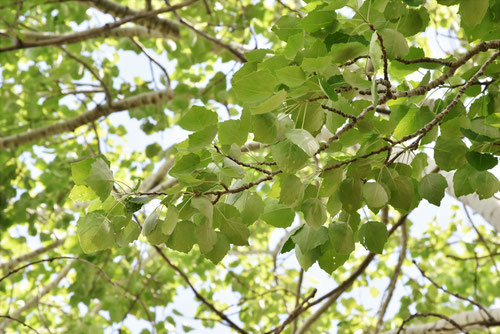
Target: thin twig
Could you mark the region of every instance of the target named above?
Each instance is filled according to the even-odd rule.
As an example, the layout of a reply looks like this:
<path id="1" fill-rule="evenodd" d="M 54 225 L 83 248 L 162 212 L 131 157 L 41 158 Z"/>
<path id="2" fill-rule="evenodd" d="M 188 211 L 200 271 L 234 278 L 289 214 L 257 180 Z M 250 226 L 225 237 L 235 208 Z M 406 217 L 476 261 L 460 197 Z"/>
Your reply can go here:
<path id="1" fill-rule="evenodd" d="M 397 334 L 398 334 L 402 333 L 404 326 L 410 321 L 414 318 L 419 317 L 436 317 L 444 320 L 448 322 L 456 328 L 462 332 L 467 334 L 468 332 L 460 326 L 457 322 L 450 318 L 444 315 L 436 313 L 432 313 L 428 312 L 429 313 L 416 313 L 412 315 L 405 319 L 399 328 L 397 332 Z"/>
<path id="2" fill-rule="evenodd" d="M 214 147 L 218 153 L 229 159 L 237 164 L 242 166 L 245 167 L 253 169 L 260 172 L 264 173 L 268 175 L 272 175 L 273 172 L 250 164 L 245 163 L 229 155 L 222 152 L 217 145 L 214 145 Z"/>
<path id="3" fill-rule="evenodd" d="M 427 279 L 433 285 L 438 289 L 448 294 L 453 296 L 458 299 L 469 302 L 477 307 L 481 310 L 488 316 L 491 321 L 495 320 L 495 318 L 488 311 L 485 307 L 471 299 L 468 298 L 460 295 L 460 294 L 450 291 L 442 286 L 438 284 L 431 278 L 427 275 L 423 269 L 419 266 L 415 260 L 412 260 L 413 263 L 417 268 L 423 277 Z"/>
<path id="4" fill-rule="evenodd" d="M 179 274 L 199 300 L 215 313 L 232 328 L 241 334 L 247 334 L 247 332 L 240 327 L 225 315 L 224 313 L 220 311 L 210 302 L 197 291 L 186 274 L 178 267 L 171 262 L 169 258 L 165 255 L 160 247 L 154 246 L 156 251 L 167 264 Z"/>
<path id="5" fill-rule="evenodd" d="M 38 331 L 29 325 L 22 321 L 16 318 L 12 317 L 8 315 L 0 315 L 0 318 L 5 318 L 10 320 L 13 321 L 17 322 L 28 328 L 36 333 L 40 333 Z"/>
<path id="6" fill-rule="evenodd" d="M 345 118 L 351 119 L 354 121 L 356 120 L 356 116 L 342 112 L 342 111 L 332 107 L 330 107 L 324 104 L 322 104 L 321 107 L 326 110 L 333 112 L 342 116 Z"/>
<path id="7" fill-rule="evenodd" d="M 494 266 L 498 276 L 500 277 L 500 275 L 495 259 L 492 254 L 493 254 L 486 240 L 482 234 L 475 225 L 469 213 L 465 204 L 463 204 L 463 208 L 469 221 L 471 224 L 481 242 L 484 246 L 485 247 Z"/>
<path id="8" fill-rule="evenodd" d="M 408 235 L 407 226 L 406 222 L 402 224 L 401 233 L 401 249 L 398 260 L 386 291 L 386 295 L 385 298 L 381 304 L 378 312 L 377 323 L 375 327 L 375 334 L 379 333 L 384 324 L 383 320 L 390 302 L 394 294 L 395 289 L 398 278 L 401 272 L 401 269 L 406 256 L 408 241 Z"/>
<path id="9" fill-rule="evenodd" d="M 301 290 L 303 279 L 304 273 L 304 269 L 301 268 L 299 273 L 299 277 L 296 289 L 296 295 L 295 308 L 297 308 L 300 304 Z M 298 316 L 293 322 L 291 332 L 293 334 L 296 332 L 297 326 Z"/>

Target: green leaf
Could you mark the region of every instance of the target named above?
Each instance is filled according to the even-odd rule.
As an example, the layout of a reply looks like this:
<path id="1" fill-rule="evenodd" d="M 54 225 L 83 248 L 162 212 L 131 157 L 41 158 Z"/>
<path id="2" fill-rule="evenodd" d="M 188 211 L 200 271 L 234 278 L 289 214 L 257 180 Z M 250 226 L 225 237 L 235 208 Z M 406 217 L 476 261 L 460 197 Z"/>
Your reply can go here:
<path id="1" fill-rule="evenodd" d="M 138 197 L 129 197 L 125 198 L 124 203 L 126 210 L 129 213 L 133 213 L 141 209 L 144 204 L 147 203 L 143 200 L 150 200 L 150 198 Z"/>
<path id="2" fill-rule="evenodd" d="M 191 206 L 196 209 L 203 215 L 207 218 L 209 223 L 211 224 L 213 220 L 213 205 L 211 201 L 208 198 L 200 196 L 201 197 L 194 197 L 191 201 Z"/>
<path id="3" fill-rule="evenodd" d="M 406 114 L 399 122 L 395 129 L 393 134 L 396 139 L 400 139 L 406 135 L 413 133 L 418 130 L 424 127 L 428 123 L 434 119 L 435 115 L 430 110 L 422 108 L 420 110 L 416 108 L 410 108 Z"/>
<path id="4" fill-rule="evenodd" d="M 181 157 L 183 158 L 178 159 L 175 164 L 170 171 L 169 174 L 175 177 L 176 177 L 183 174 L 189 174 L 196 170 L 198 167 L 199 162 L 200 164 L 200 158 L 197 154 L 191 153 L 188 154 Z"/>
<path id="5" fill-rule="evenodd" d="M 338 192 L 336 192 L 330 196 L 328 200 L 326 208 L 331 217 L 335 216 L 342 208 L 342 203 L 339 197 L 339 196 Z"/>
<path id="6" fill-rule="evenodd" d="M 278 121 L 276 116 L 273 112 L 260 115 L 256 115 L 252 117 L 253 122 L 253 126 L 254 140 L 258 142 L 267 144 L 272 143 L 276 140 L 278 133 Z"/>
<path id="7" fill-rule="evenodd" d="M 474 190 L 471 185 L 470 181 L 473 176 L 477 171 L 473 167 L 468 164 L 466 164 L 456 170 L 453 177 L 453 184 L 455 196 L 458 197 L 470 194 L 474 192 Z"/>
<path id="8" fill-rule="evenodd" d="M 110 220 L 104 215 L 105 211 L 92 211 L 85 216 L 80 218 L 77 223 L 77 233 L 82 250 L 86 253 L 90 253 L 111 248 L 114 244 L 114 237 L 110 225 Z"/>
<path id="9" fill-rule="evenodd" d="M 327 26 L 335 22 L 336 17 L 336 13 L 332 11 L 312 11 L 305 17 L 301 20 L 300 25 L 306 32 L 311 33 L 315 32 L 326 26 Z"/>
<path id="10" fill-rule="evenodd" d="M 457 138 L 447 138 L 440 136 L 436 141 L 434 149 L 434 158 L 437 164 L 442 170 L 449 171 L 453 170 L 458 168 L 464 164 L 466 160 L 465 155 L 468 151 L 467 146 L 463 142 L 463 141 Z"/>
<path id="11" fill-rule="evenodd" d="M 353 232 L 349 224 L 342 222 L 334 223 L 329 224 L 328 231 L 329 239 L 335 251 L 336 252 L 342 254 L 348 254 L 354 251 L 355 246 L 354 241 Z"/>
<path id="12" fill-rule="evenodd" d="M 347 43 L 339 43 L 333 44 L 329 53 L 331 57 L 331 61 L 342 64 L 359 56 L 367 54 L 367 47 L 359 42 L 349 42 Z"/>
<path id="13" fill-rule="evenodd" d="M 146 218 L 143 224 L 142 233 L 146 237 L 152 233 L 156 228 L 158 224 L 159 220 L 159 215 L 157 211 L 155 210 Z"/>
<path id="14" fill-rule="evenodd" d="M 378 222 L 374 221 L 370 221 L 362 225 L 358 233 L 361 244 L 368 250 L 373 253 L 382 254 L 386 242 L 388 237 L 388 232 L 385 224 Z"/>
<path id="15" fill-rule="evenodd" d="M 480 199 L 485 199 L 493 197 L 494 194 L 500 191 L 500 183 L 496 177 L 492 173 L 485 171 L 481 171 L 483 172 L 478 172 L 474 174 L 471 178 L 470 182 L 471 186 L 478 195 Z"/>
<path id="16" fill-rule="evenodd" d="M 386 205 L 389 199 L 389 197 L 385 189 L 382 185 L 377 182 L 372 182 L 363 184 L 363 196 L 365 200 L 367 205 L 371 208 L 380 208 Z"/>
<path id="17" fill-rule="evenodd" d="M 319 197 L 329 197 L 334 194 L 339 187 L 343 177 L 343 172 L 341 168 L 335 168 L 337 169 L 332 169 L 325 171 L 320 175 L 323 179 L 321 183 L 319 193 Z"/>
<path id="18" fill-rule="evenodd" d="M 229 250 L 230 248 L 230 244 L 228 240 L 224 234 L 220 232 L 216 232 L 217 239 L 211 251 L 204 254 L 205 257 L 215 264 L 219 263 L 225 256 Z"/>
<path id="19" fill-rule="evenodd" d="M 280 250 L 280 254 L 284 254 L 288 252 L 289 252 L 294 249 L 295 245 L 295 244 L 290 236 L 283 245 L 282 249 Z"/>
<path id="20" fill-rule="evenodd" d="M 240 120 L 230 120 L 219 123 L 219 130 L 218 135 L 219 141 L 221 145 L 231 145 L 234 143 L 239 146 L 244 145 L 246 141 L 248 136 L 247 132 L 243 130 L 242 125 Z"/>
<path id="21" fill-rule="evenodd" d="M 295 251 L 296 257 L 302 269 L 306 271 L 314 264 L 321 254 L 321 252 L 317 250 L 312 250 L 308 252 L 304 253 L 303 253 L 298 245 L 295 245 Z"/>
<path id="22" fill-rule="evenodd" d="M 480 142 L 487 142 L 494 141 L 493 139 L 487 136 L 481 135 L 469 129 L 461 128 L 460 129 L 461 133 L 466 137 L 471 140 L 477 141 Z"/>
<path id="23" fill-rule="evenodd" d="M 367 80 L 364 71 L 360 70 L 354 71 L 348 70 L 344 70 L 343 75 L 343 77 L 348 84 L 359 89 L 371 89 L 371 82 Z"/>
<path id="24" fill-rule="evenodd" d="M 298 33 L 288 37 L 287 43 L 285 48 L 283 52 L 283 55 L 289 59 L 294 59 L 299 51 L 301 51 L 304 46 L 304 34 L 302 31 Z"/>
<path id="25" fill-rule="evenodd" d="M 445 190 L 448 186 L 446 179 L 441 174 L 437 173 L 432 173 L 423 177 L 419 184 L 418 190 L 421 196 L 426 199 L 431 203 L 437 206 L 439 206 L 444 195 Z"/>
<path id="26" fill-rule="evenodd" d="M 287 206 L 278 202 L 277 200 L 271 198 L 267 198 L 265 202 L 264 212 L 261 217 L 261 219 L 270 225 L 281 228 L 285 228 L 290 226 L 294 219 L 295 215 L 294 211 Z"/>
<path id="27" fill-rule="evenodd" d="M 266 100 L 254 107 L 251 107 L 250 110 L 253 115 L 265 114 L 275 110 L 282 106 L 284 100 L 285 100 L 287 93 L 285 90 L 281 90 Z"/>
<path id="28" fill-rule="evenodd" d="M 156 156 L 162 151 L 162 147 L 157 143 L 154 143 L 147 146 L 145 151 L 146 157 L 150 158 L 150 159 Z"/>
<path id="29" fill-rule="evenodd" d="M 421 176 L 425 168 L 428 164 L 428 157 L 426 153 L 421 152 L 416 155 L 413 159 L 411 163 L 412 170 L 412 174 L 411 176 L 416 179 L 420 179 Z"/>
<path id="30" fill-rule="evenodd" d="M 303 129 L 292 129 L 286 133 L 285 136 L 287 138 L 293 143 L 298 146 L 307 154 L 312 157 L 319 149 L 319 145 L 314 137 L 307 131 Z"/>
<path id="31" fill-rule="evenodd" d="M 72 164 L 71 166 L 72 174 L 73 181 L 74 181 L 76 185 L 86 185 L 86 181 L 85 181 L 90 172 L 92 165 L 95 161 L 95 159 L 91 158 L 90 158 Z"/>
<path id="32" fill-rule="evenodd" d="M 304 73 L 300 67 L 294 65 L 292 66 L 284 67 L 276 71 L 276 75 L 279 81 L 284 84 L 291 88 L 299 86 L 304 83 L 306 78 Z"/>
<path id="33" fill-rule="evenodd" d="M 376 80 L 373 80 L 371 85 L 372 103 L 374 106 L 378 105 L 379 101 L 378 88 L 378 84 Z M 362 124 L 361 122 L 358 126 Z"/>
<path id="34" fill-rule="evenodd" d="M 248 241 L 250 234 L 250 232 L 247 226 L 241 222 L 236 220 L 222 220 L 220 226 L 221 232 L 225 234 L 230 243 L 237 245 L 242 245 L 240 246 L 248 245 Z"/>
<path id="35" fill-rule="evenodd" d="M 162 233 L 162 229 L 161 225 L 163 225 L 163 221 L 159 219 L 157 227 L 153 229 L 151 233 L 149 233 L 146 237 L 149 243 L 153 245 L 159 245 L 165 242 L 169 239 L 169 236 Z"/>
<path id="36" fill-rule="evenodd" d="M 309 159 L 308 155 L 300 148 L 289 140 L 286 139 L 276 144 L 271 146 L 270 149 L 271 153 L 279 168 L 286 172 L 290 172 L 292 173 L 303 167 Z"/>
<path id="37" fill-rule="evenodd" d="M 201 130 L 189 135 L 189 142 L 188 146 L 190 151 L 195 151 L 204 148 L 212 143 L 217 133 L 218 127 L 215 125 L 209 126 Z"/>
<path id="38" fill-rule="evenodd" d="M 344 209 L 349 212 L 354 212 L 360 208 L 361 208 L 363 200 L 362 191 L 362 184 L 360 180 L 351 178 L 346 178 L 341 184 L 339 189 L 340 195 L 340 199 L 342 203 Z"/>
<path id="39" fill-rule="evenodd" d="M 385 19 L 392 21 L 399 19 L 402 16 L 407 12 L 407 8 L 404 4 L 404 3 L 399 0 L 390 0 L 388 4 L 386 6 L 384 11 L 384 15 Z"/>
<path id="40" fill-rule="evenodd" d="M 179 222 L 178 222 L 174 230 L 168 239 L 166 243 L 167 247 L 180 252 L 187 253 L 191 250 L 193 246 L 196 242 L 194 231 L 195 231 L 196 225 L 189 221 L 184 220 Z"/>
<path id="41" fill-rule="evenodd" d="M 280 202 L 290 207 L 294 207 L 301 203 L 304 193 L 304 187 L 301 181 L 297 176 L 290 174 L 285 174 L 280 177 L 280 185 L 281 189 L 280 194 Z"/>
<path id="42" fill-rule="evenodd" d="M 480 171 L 484 171 L 490 169 L 494 167 L 498 164 L 498 158 L 497 158 L 490 154 L 485 153 L 481 153 L 473 151 L 469 151 L 465 156 L 470 165 L 474 167 L 476 170 Z"/>
<path id="43" fill-rule="evenodd" d="M 319 198 L 310 198 L 305 200 L 302 204 L 301 211 L 303 212 L 306 223 L 311 227 L 315 229 L 319 229 L 326 221 L 327 218 L 325 206 Z"/>
<path id="44" fill-rule="evenodd" d="M 247 59 L 247 61 L 252 62 L 256 61 L 257 62 L 261 62 L 268 53 L 273 53 L 273 51 L 268 49 L 257 49 L 251 51 L 245 52 L 245 56 Z"/>
<path id="45" fill-rule="evenodd" d="M 217 235 L 212 226 L 211 221 L 205 219 L 203 222 L 198 225 L 195 229 L 195 237 L 198 244 L 201 252 L 205 254 L 213 250 L 214 246 L 216 245 L 217 239 Z"/>
<path id="46" fill-rule="evenodd" d="M 415 35 L 419 32 L 423 32 L 427 28 L 429 21 L 429 15 L 426 8 L 422 7 L 418 9 L 413 9 L 407 10 L 403 16 L 399 20 L 397 28 L 403 35 L 407 37 Z"/>
<path id="47" fill-rule="evenodd" d="M 233 78 L 232 87 L 233 89 L 242 103 L 258 103 L 262 102 L 273 95 L 274 89 L 278 82 L 276 78 L 272 75 L 270 71 L 264 70 L 261 71 L 253 72 L 243 77 L 236 81 Z"/>
<path id="48" fill-rule="evenodd" d="M 483 19 L 488 9 L 489 4 L 489 0 L 460 0 L 459 14 L 460 14 L 462 22 L 471 27 L 478 25 Z"/>
<path id="49" fill-rule="evenodd" d="M 109 196 L 113 187 L 114 180 L 113 175 L 107 163 L 101 158 L 96 158 L 95 162 L 91 166 L 90 170 L 87 177 L 86 176 L 85 182 L 99 197 L 103 202 Z"/>
<path id="50" fill-rule="evenodd" d="M 116 240 L 117 244 L 121 247 L 126 247 L 130 243 L 136 240 L 139 236 L 141 232 L 140 228 L 136 222 L 130 219 L 128 219 L 128 223 L 126 225 L 119 233 L 116 238 Z"/>
<path id="51" fill-rule="evenodd" d="M 300 247 L 302 253 L 306 253 L 311 250 L 323 244 L 329 240 L 327 227 L 322 227 L 319 229 L 315 229 L 311 228 L 307 225 L 303 225 L 300 229 L 291 236 L 292 240 Z"/>
<path id="52" fill-rule="evenodd" d="M 240 212 L 233 206 L 228 204 L 220 203 L 215 207 L 214 214 L 214 220 L 215 224 L 219 226 L 221 232 L 225 234 L 230 243 L 237 245 L 248 245 L 248 239 L 250 235 L 250 232 L 247 226 L 241 222 Z"/>
<path id="53" fill-rule="evenodd" d="M 170 204 L 169 203 L 164 221 L 162 225 L 162 232 L 166 235 L 171 235 L 175 228 L 178 222 L 179 217 L 178 216 L 178 212 L 176 207 Z"/>
<path id="54" fill-rule="evenodd" d="M 96 198 L 97 196 L 95 192 L 91 189 L 88 187 L 84 185 L 75 185 L 72 189 L 68 197 L 74 201 L 76 202 L 83 201 L 90 201 Z"/>
<path id="55" fill-rule="evenodd" d="M 211 125 L 216 125 L 218 121 L 218 117 L 217 113 L 208 109 L 204 107 L 198 106 L 194 106 L 185 114 L 184 114 L 177 124 L 184 129 L 190 131 L 197 131 L 202 130 Z"/>
<path id="56" fill-rule="evenodd" d="M 411 208 L 414 196 L 414 187 L 412 182 L 410 178 L 405 176 L 396 176 L 392 181 L 392 186 L 390 187 L 391 193 L 391 197 L 389 202 L 394 208 L 403 210 L 407 211 Z"/>
<path id="57" fill-rule="evenodd" d="M 321 128 L 324 123 L 325 114 L 321 107 L 321 103 L 312 102 L 310 103 L 304 103 L 299 105 L 292 113 L 292 119 L 295 123 L 295 127 L 298 128 L 303 129 L 315 135 Z"/>
<path id="58" fill-rule="evenodd" d="M 403 57 L 407 55 L 409 51 L 408 43 L 403 35 L 397 31 L 389 28 L 385 28 L 380 31 L 380 33 L 383 39 L 385 50 L 386 48 L 387 56 L 392 59 L 399 57 Z"/>
<path id="59" fill-rule="evenodd" d="M 323 76 L 319 75 L 318 76 L 318 81 L 321 89 L 323 93 L 325 93 L 329 99 L 333 101 L 337 101 L 338 99 L 338 95 L 335 90 L 327 81 Z"/>
<path id="60" fill-rule="evenodd" d="M 410 6 L 419 6 L 425 3 L 426 0 L 403 0 L 404 2 Z"/>
<path id="61" fill-rule="evenodd" d="M 303 31 L 299 27 L 299 19 L 295 16 L 290 14 L 290 15 L 283 16 L 278 19 L 275 24 L 272 28 L 272 30 L 282 41 L 286 41 L 290 36 Z"/>
<path id="62" fill-rule="evenodd" d="M 331 68 L 331 58 L 327 56 L 322 57 L 306 58 L 303 59 L 301 64 L 301 68 L 309 74 L 310 73 L 315 72 L 320 73 L 327 69 Z"/>
<path id="63" fill-rule="evenodd" d="M 318 263 L 321 269 L 322 269 L 329 274 L 330 274 L 334 271 L 340 267 L 348 260 L 349 256 L 349 254 L 338 254 L 333 250 L 329 250 L 324 253 L 321 256 L 318 260 Z"/>
<path id="64" fill-rule="evenodd" d="M 247 191 L 242 197 L 244 202 L 243 207 L 241 211 L 241 216 L 243 224 L 249 225 L 255 222 L 261 215 L 264 211 L 264 203 L 261 198 L 257 193 Z"/>

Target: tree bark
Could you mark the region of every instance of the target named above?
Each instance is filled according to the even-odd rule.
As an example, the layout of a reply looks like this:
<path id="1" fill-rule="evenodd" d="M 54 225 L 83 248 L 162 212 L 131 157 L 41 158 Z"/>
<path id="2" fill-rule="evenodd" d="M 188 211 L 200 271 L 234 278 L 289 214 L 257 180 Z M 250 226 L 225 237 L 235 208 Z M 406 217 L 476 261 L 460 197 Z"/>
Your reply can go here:
<path id="1" fill-rule="evenodd" d="M 173 98 L 173 92 L 169 89 L 159 91 L 143 93 L 132 97 L 117 101 L 110 105 L 98 106 L 91 110 L 89 110 L 80 115 L 61 122 L 46 126 L 41 127 L 30 131 L 0 138 L 0 150 L 18 147 L 18 146 L 32 142 L 58 134 L 72 131 L 81 126 L 97 120 L 100 116 L 107 116 L 112 113 L 120 111 L 128 110 L 147 105 L 158 104 L 166 102 Z"/>

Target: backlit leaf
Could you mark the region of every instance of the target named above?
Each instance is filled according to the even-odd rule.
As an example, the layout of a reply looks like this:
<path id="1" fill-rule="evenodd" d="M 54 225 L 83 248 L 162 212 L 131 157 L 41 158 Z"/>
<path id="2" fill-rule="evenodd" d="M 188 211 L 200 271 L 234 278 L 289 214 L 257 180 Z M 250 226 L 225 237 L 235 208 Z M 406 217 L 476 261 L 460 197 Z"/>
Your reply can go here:
<path id="1" fill-rule="evenodd" d="M 388 237 L 388 232 L 386 227 L 384 223 L 374 221 L 370 221 L 362 225 L 358 233 L 360 240 L 361 244 L 367 249 L 373 253 L 382 254 L 384 247 L 386 241 Z"/>

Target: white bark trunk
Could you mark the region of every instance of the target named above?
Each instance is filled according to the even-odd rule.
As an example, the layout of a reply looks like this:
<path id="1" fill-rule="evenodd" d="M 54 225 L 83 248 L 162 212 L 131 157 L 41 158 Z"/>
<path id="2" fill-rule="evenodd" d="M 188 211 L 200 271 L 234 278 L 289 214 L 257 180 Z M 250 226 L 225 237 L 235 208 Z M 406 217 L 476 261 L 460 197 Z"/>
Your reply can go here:
<path id="1" fill-rule="evenodd" d="M 490 309 L 488 311 L 494 319 L 490 320 L 488 316 L 481 310 L 463 312 L 447 317 L 454 321 L 465 330 L 469 331 L 474 330 L 485 330 L 489 327 L 500 326 L 500 308 Z M 444 319 L 441 319 L 435 322 L 412 326 L 403 329 L 400 333 L 403 334 L 444 334 L 459 333 L 460 331 L 454 326 Z M 380 334 L 397 334 L 398 329 L 387 331 Z"/>
<path id="2" fill-rule="evenodd" d="M 105 0 L 90 0 L 85 2 L 91 6 L 103 12 L 111 15 L 115 18 L 123 18 L 138 15 L 141 11 L 122 5 L 113 1 Z M 136 23 L 152 30 L 156 30 L 162 32 L 165 37 L 178 37 L 179 33 L 179 28 L 177 23 L 167 19 L 160 18 L 156 16 L 145 18 L 136 21 Z"/>
<path id="3" fill-rule="evenodd" d="M 51 125 L 45 126 L 26 132 L 0 138 L 0 150 L 12 148 L 54 135 L 72 131 L 81 126 L 96 120 L 102 116 L 107 116 L 112 113 L 121 111 L 128 110 L 147 105 L 158 104 L 166 102 L 173 98 L 173 92 L 168 89 L 164 90 L 144 93 L 121 100 L 113 102 L 112 105 L 97 106 L 96 108 L 87 111 L 76 117 L 57 123 Z"/>
<path id="4" fill-rule="evenodd" d="M 76 32 L 63 34 L 59 34 L 31 31 L 20 31 L 23 37 L 22 41 L 30 43 L 51 40 L 69 41 L 66 43 L 60 43 L 63 44 L 76 43 L 84 40 L 96 38 L 108 38 L 126 37 L 149 38 L 165 38 L 165 34 L 159 31 L 146 28 L 142 26 L 135 26 L 133 27 L 122 27 L 101 31 L 95 34 L 89 34 L 89 31 Z M 9 36 L 9 32 L 6 30 L 0 30 L 0 35 Z"/>

